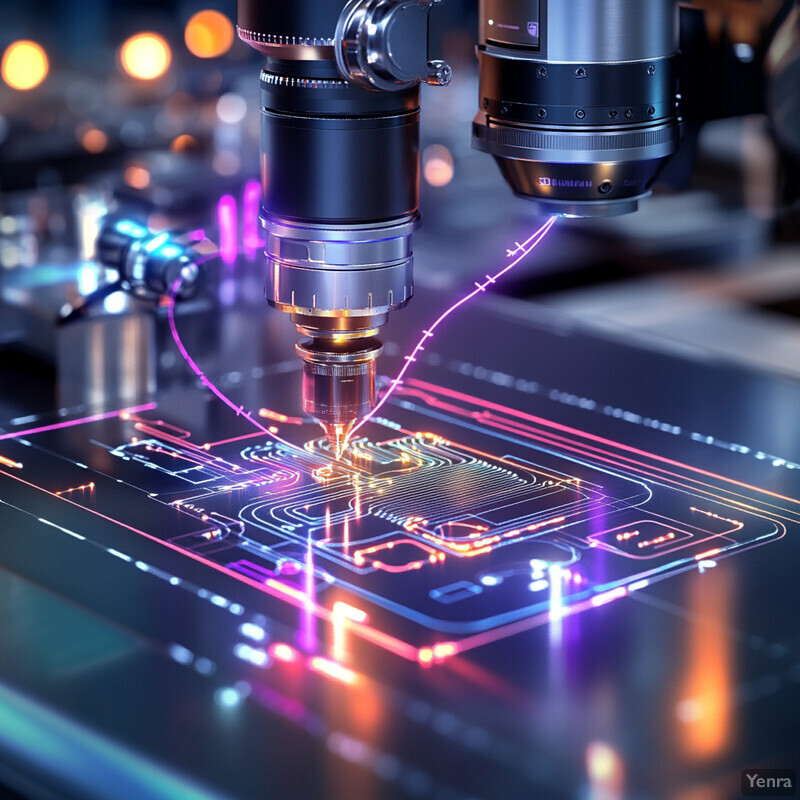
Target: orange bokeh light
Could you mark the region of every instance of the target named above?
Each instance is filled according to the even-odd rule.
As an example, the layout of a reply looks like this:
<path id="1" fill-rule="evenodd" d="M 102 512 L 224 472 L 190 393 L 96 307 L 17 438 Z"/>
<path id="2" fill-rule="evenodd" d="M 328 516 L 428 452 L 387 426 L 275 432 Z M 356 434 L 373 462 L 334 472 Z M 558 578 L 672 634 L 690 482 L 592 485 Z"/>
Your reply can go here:
<path id="1" fill-rule="evenodd" d="M 454 174 L 454 159 L 448 148 L 439 144 L 434 144 L 425 148 L 423 155 L 423 174 L 428 184 L 437 188 L 448 185 L 452 181 Z"/>
<path id="2" fill-rule="evenodd" d="M 21 40 L 11 43 L 5 50 L 0 67 L 0 71 L 4 80 L 11 88 L 23 91 L 33 89 L 44 81 L 49 71 L 49 62 L 45 51 L 38 43 L 28 40 Z"/>
<path id="3" fill-rule="evenodd" d="M 103 152 L 106 148 L 108 144 L 108 137 L 103 131 L 97 128 L 91 127 L 80 134 L 80 142 L 87 151 L 95 154 Z"/>
<path id="4" fill-rule="evenodd" d="M 144 167 L 136 165 L 131 165 L 126 168 L 123 174 L 123 178 L 126 184 L 133 188 L 141 190 L 146 188 L 150 185 L 151 177 L 149 171 Z"/>
<path id="5" fill-rule="evenodd" d="M 200 58 L 211 58 L 218 57 L 226 53 L 232 45 L 234 40 L 234 30 L 231 21 L 221 12 L 213 10 L 202 10 L 193 15 L 189 20 L 186 26 L 184 35 L 186 46 L 192 54 Z"/>
<path id="6" fill-rule="evenodd" d="M 165 74 L 170 65 L 172 57 L 170 46 L 162 36 L 152 32 L 144 32 L 132 36 L 123 43 L 120 52 L 120 63 L 125 72 L 132 77 L 142 80 L 154 80 Z"/>
<path id="7" fill-rule="evenodd" d="M 190 151 L 197 147 L 197 140 L 189 134 L 181 134 L 171 141 L 170 149 L 174 152 L 179 153 Z"/>

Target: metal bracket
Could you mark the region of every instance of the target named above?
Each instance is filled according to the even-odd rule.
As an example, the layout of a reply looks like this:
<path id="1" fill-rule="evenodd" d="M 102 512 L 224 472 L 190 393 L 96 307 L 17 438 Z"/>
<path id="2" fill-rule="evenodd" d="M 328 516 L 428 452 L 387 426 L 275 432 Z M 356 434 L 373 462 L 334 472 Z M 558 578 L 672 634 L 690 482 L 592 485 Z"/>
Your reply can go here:
<path id="1" fill-rule="evenodd" d="M 411 88 L 422 82 L 442 86 L 448 85 L 452 77 L 452 68 L 442 60 L 428 60 L 429 44 L 428 25 L 430 10 L 443 0 L 350 0 L 342 11 L 337 25 L 334 48 L 338 68 L 344 79 L 359 87 L 372 90 L 395 91 Z"/>

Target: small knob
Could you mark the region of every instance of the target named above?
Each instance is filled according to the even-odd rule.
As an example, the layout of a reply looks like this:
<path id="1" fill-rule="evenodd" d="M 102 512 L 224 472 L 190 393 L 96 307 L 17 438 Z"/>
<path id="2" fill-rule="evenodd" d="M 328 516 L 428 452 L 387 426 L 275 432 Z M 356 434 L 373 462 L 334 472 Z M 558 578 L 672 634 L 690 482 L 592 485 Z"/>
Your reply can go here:
<path id="1" fill-rule="evenodd" d="M 411 88 L 423 82 L 433 85 L 446 86 L 452 78 L 452 68 L 443 61 L 429 59 L 428 17 L 432 8 L 443 0 L 350 0 L 343 9 L 337 25 L 334 47 L 338 69 L 343 78 L 360 88 L 385 91 L 397 91 Z"/>
<path id="2" fill-rule="evenodd" d="M 451 82 L 453 75 L 453 71 L 451 66 L 442 60 L 434 60 L 428 62 L 429 71 L 425 82 L 430 85 L 442 86 L 446 86 Z"/>

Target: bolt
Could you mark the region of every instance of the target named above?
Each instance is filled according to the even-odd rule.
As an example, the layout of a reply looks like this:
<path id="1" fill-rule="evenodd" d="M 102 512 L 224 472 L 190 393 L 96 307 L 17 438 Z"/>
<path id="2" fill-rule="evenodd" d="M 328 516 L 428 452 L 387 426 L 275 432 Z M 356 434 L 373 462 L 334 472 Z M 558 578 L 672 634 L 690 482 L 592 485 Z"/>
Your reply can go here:
<path id="1" fill-rule="evenodd" d="M 586 114 L 585 110 L 581 109 L 577 109 L 579 110 L 576 110 L 575 115 L 578 119 L 582 119 L 581 120 L 585 118 Z"/>
<path id="2" fill-rule="evenodd" d="M 587 77 L 587 73 L 585 69 L 581 67 L 581 68 L 576 69 L 575 73 L 575 77 L 578 78 L 585 78 Z"/>
<path id="3" fill-rule="evenodd" d="M 651 116 L 651 117 L 655 115 L 656 111 L 654 107 L 652 106 L 651 105 L 648 109 L 648 115 Z"/>
<path id="4" fill-rule="evenodd" d="M 612 110 L 608 113 L 611 119 L 615 119 L 619 116 L 619 112 L 616 110 Z"/>
<path id="5" fill-rule="evenodd" d="M 547 115 L 547 111 L 543 108 L 539 108 L 537 112 L 537 114 L 540 119 L 544 119 Z"/>
<path id="6" fill-rule="evenodd" d="M 648 66 L 647 72 L 649 76 L 653 76 L 655 74 L 656 70 L 655 66 L 653 65 L 649 65 L 651 66 Z"/>
<path id="7" fill-rule="evenodd" d="M 547 74 L 547 69 L 544 67 L 539 67 L 537 70 L 537 77 L 540 78 L 546 78 L 548 73 Z"/>
<path id="8" fill-rule="evenodd" d="M 629 108 L 625 112 L 625 117 L 629 119 L 633 117 L 634 114 L 633 110 Z"/>

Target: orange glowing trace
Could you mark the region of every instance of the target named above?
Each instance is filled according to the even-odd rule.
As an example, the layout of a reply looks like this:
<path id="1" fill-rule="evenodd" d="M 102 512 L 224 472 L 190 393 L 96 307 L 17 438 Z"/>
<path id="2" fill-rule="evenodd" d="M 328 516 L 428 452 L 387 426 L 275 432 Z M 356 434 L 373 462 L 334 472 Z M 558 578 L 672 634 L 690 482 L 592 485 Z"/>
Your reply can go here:
<path id="1" fill-rule="evenodd" d="M 333 614 L 351 621 L 364 624 L 368 622 L 368 616 L 366 612 L 347 603 L 338 600 L 333 607 Z"/>
<path id="2" fill-rule="evenodd" d="M 445 554 L 412 539 L 396 539 L 367 548 L 355 551 L 353 558 L 356 566 L 365 566 L 367 562 L 367 556 L 386 550 L 391 552 L 397 544 L 411 546 L 423 551 L 427 556 L 423 559 L 419 559 L 396 565 L 388 564 L 376 559 L 369 558 L 370 567 L 392 573 L 401 573 L 421 569 L 426 562 L 434 564 L 445 560 Z"/>
<path id="3" fill-rule="evenodd" d="M 170 46 L 162 36 L 152 32 L 142 32 L 131 37 L 125 41 L 120 50 L 120 62 L 123 69 L 127 74 L 136 79 L 148 81 L 157 79 L 166 73 L 171 63 L 172 56 Z"/>
<path id="4" fill-rule="evenodd" d="M 424 647 L 419 649 L 417 653 L 417 659 L 422 666 L 429 666 L 435 663 L 441 663 L 457 653 L 457 648 L 454 642 L 443 642 L 435 644 L 433 647 Z"/>
<path id="5" fill-rule="evenodd" d="M 6 466 L 12 468 L 18 469 L 22 469 L 23 465 L 22 463 L 16 462 L 6 457 L 0 456 L 0 465 Z"/>
<path id="6" fill-rule="evenodd" d="M 45 51 L 38 43 L 28 40 L 19 40 L 10 44 L 5 50 L 0 67 L 0 71 L 4 80 L 11 88 L 22 91 L 30 90 L 41 84 L 47 76 L 49 71 L 49 62 Z"/>
<path id="7" fill-rule="evenodd" d="M 301 418 L 297 417 L 291 417 L 275 411 L 265 408 L 260 408 L 257 416 L 278 422 L 298 425 L 302 425 L 305 421 Z"/>
<path id="8" fill-rule="evenodd" d="M 234 31 L 232 23 L 227 16 L 216 10 L 207 9 L 198 12 L 190 18 L 186 26 L 184 35 L 186 46 L 193 55 L 200 58 L 214 58 L 224 55 L 232 46 L 234 39 Z"/>
<path id="9" fill-rule="evenodd" d="M 316 656 L 310 659 L 310 667 L 313 671 L 349 685 L 353 685 L 358 682 L 359 677 L 357 673 L 341 664 L 326 658 L 320 656 Z"/>
<path id="10" fill-rule="evenodd" d="M 278 642 L 271 645 L 268 652 L 276 660 L 286 663 L 291 663 L 296 662 L 299 658 L 299 654 L 294 648 L 287 644 Z"/>
<path id="11" fill-rule="evenodd" d="M 95 487 L 95 482 L 90 482 L 90 483 L 66 489 L 55 493 L 56 496 L 61 496 L 77 492 L 94 491 Z"/>

